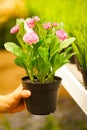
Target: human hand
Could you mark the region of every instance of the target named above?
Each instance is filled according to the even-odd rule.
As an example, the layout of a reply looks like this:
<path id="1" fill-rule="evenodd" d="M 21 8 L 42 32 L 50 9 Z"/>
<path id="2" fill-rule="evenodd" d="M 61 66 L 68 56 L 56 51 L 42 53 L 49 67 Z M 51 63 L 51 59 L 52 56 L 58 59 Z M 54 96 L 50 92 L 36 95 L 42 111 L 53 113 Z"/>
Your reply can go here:
<path id="1" fill-rule="evenodd" d="M 14 113 L 19 112 L 25 109 L 26 108 L 25 104 L 24 99 L 25 98 L 29 97 L 31 94 L 32 93 L 28 90 L 24 90 L 21 84 L 16 90 L 9 94 L 4 96 L 2 96 L 3 104 L 2 102 L 3 107 L 2 108 L 2 112 L 7 113 Z"/>

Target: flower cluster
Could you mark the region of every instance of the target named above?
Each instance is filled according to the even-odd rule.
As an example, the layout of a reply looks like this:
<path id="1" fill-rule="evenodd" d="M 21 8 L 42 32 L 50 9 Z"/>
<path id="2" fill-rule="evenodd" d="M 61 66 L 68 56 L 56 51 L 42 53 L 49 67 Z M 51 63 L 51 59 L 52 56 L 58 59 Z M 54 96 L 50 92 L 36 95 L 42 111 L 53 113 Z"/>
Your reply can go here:
<path id="1" fill-rule="evenodd" d="M 61 67 L 63 65 L 69 61 L 69 58 L 74 54 L 70 53 L 71 49 L 70 44 L 76 39 L 74 38 L 68 38 L 68 36 L 66 32 L 62 29 L 61 22 L 60 24 L 56 22 L 45 22 L 47 21 L 41 22 L 41 19 L 37 16 L 35 16 L 35 17 L 23 19 L 17 19 L 16 24 L 10 31 L 11 34 L 17 33 L 17 38 L 19 42 L 19 45 L 14 44 L 16 43 L 8 42 L 4 45 L 6 49 L 16 55 L 18 57 L 15 59 L 15 63 L 20 66 L 24 68 L 32 81 L 33 81 L 34 77 L 35 77 L 43 83 L 47 81 L 48 80 L 52 80 L 55 74 L 55 71 Z M 63 51 L 64 50 L 66 51 Z"/>
<path id="2" fill-rule="evenodd" d="M 34 32 L 33 28 L 35 27 L 36 22 L 39 22 L 40 20 L 41 19 L 37 16 L 34 16 L 36 17 L 26 19 L 26 21 L 24 21 L 25 25 L 27 29 L 25 30 L 27 30 L 26 34 L 24 34 L 23 40 L 28 43 L 31 44 L 36 43 L 40 40 L 39 39 L 38 35 Z M 56 36 L 62 41 L 68 38 L 68 37 L 67 33 L 63 30 L 59 29 L 61 30 L 57 29 L 59 30 L 56 30 Z M 52 22 L 48 22 L 43 24 L 43 28 L 47 30 L 52 28 L 53 27 L 57 27 L 58 25 L 58 23 L 56 22 L 50 23 Z M 15 25 L 10 31 L 11 34 L 17 33 L 19 30 L 19 26 L 17 25 Z"/>

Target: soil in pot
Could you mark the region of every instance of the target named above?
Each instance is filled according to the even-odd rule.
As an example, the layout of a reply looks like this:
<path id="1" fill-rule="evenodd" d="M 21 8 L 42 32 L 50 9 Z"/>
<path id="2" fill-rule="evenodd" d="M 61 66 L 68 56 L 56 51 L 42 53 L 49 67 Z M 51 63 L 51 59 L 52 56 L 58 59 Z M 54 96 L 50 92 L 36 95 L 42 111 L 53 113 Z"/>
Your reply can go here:
<path id="1" fill-rule="evenodd" d="M 37 82 L 39 81 L 32 83 L 31 81 L 30 83 L 29 77 L 26 77 L 22 78 L 22 83 L 24 88 L 30 90 L 31 92 L 31 96 L 29 98 L 25 99 L 27 108 L 27 110 L 33 114 L 38 115 L 47 115 L 51 113 L 54 113 L 56 109 L 57 101 L 58 88 L 60 87 L 61 82 L 61 78 L 56 76 L 55 75 L 54 80 L 53 82 L 48 82 L 44 84 Z"/>

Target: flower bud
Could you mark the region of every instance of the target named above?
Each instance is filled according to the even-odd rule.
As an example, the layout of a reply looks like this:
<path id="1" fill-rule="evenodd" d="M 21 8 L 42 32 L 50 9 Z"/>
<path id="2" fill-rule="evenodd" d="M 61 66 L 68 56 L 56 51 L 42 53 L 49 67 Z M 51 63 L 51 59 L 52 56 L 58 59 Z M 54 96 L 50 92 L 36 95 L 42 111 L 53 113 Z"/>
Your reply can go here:
<path id="1" fill-rule="evenodd" d="M 15 26 L 11 28 L 10 33 L 13 34 L 18 32 L 19 31 L 19 27 L 20 26 L 16 25 Z"/>
<path id="2" fill-rule="evenodd" d="M 35 16 L 34 19 L 36 22 L 40 21 L 40 18 L 37 16 Z"/>
<path id="3" fill-rule="evenodd" d="M 24 34 L 23 38 L 24 42 L 26 42 L 30 44 L 33 44 L 38 42 L 39 40 L 39 38 L 37 34 L 33 31 L 29 32 L 25 34 Z"/>
<path id="4" fill-rule="evenodd" d="M 57 30 L 56 32 L 56 36 L 61 40 L 63 41 L 64 40 L 68 38 L 68 37 L 67 33 L 63 30 Z"/>
<path id="5" fill-rule="evenodd" d="M 47 22 L 49 23 L 44 23 L 43 26 L 46 30 L 47 29 L 51 28 L 51 22 Z"/>
<path id="6" fill-rule="evenodd" d="M 28 18 L 26 21 L 26 23 L 29 28 L 33 28 L 35 26 L 35 22 L 33 18 Z"/>

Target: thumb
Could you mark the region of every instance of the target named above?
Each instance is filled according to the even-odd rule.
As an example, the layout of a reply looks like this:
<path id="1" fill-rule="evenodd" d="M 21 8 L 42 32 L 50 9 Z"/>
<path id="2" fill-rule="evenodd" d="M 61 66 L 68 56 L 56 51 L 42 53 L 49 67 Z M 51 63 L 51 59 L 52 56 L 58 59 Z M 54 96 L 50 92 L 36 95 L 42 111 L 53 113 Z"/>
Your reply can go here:
<path id="1" fill-rule="evenodd" d="M 15 91 L 14 94 L 13 94 L 15 99 L 18 100 L 22 98 L 26 98 L 30 97 L 31 93 L 29 90 L 21 90 L 19 91 Z"/>
<path id="2" fill-rule="evenodd" d="M 29 90 L 21 90 L 18 95 L 18 97 L 22 98 L 26 98 L 30 97 L 31 93 Z"/>
<path id="3" fill-rule="evenodd" d="M 27 98 L 30 97 L 31 93 L 30 91 L 23 88 L 21 84 L 13 93 L 14 97 L 17 99 L 23 98 Z"/>

